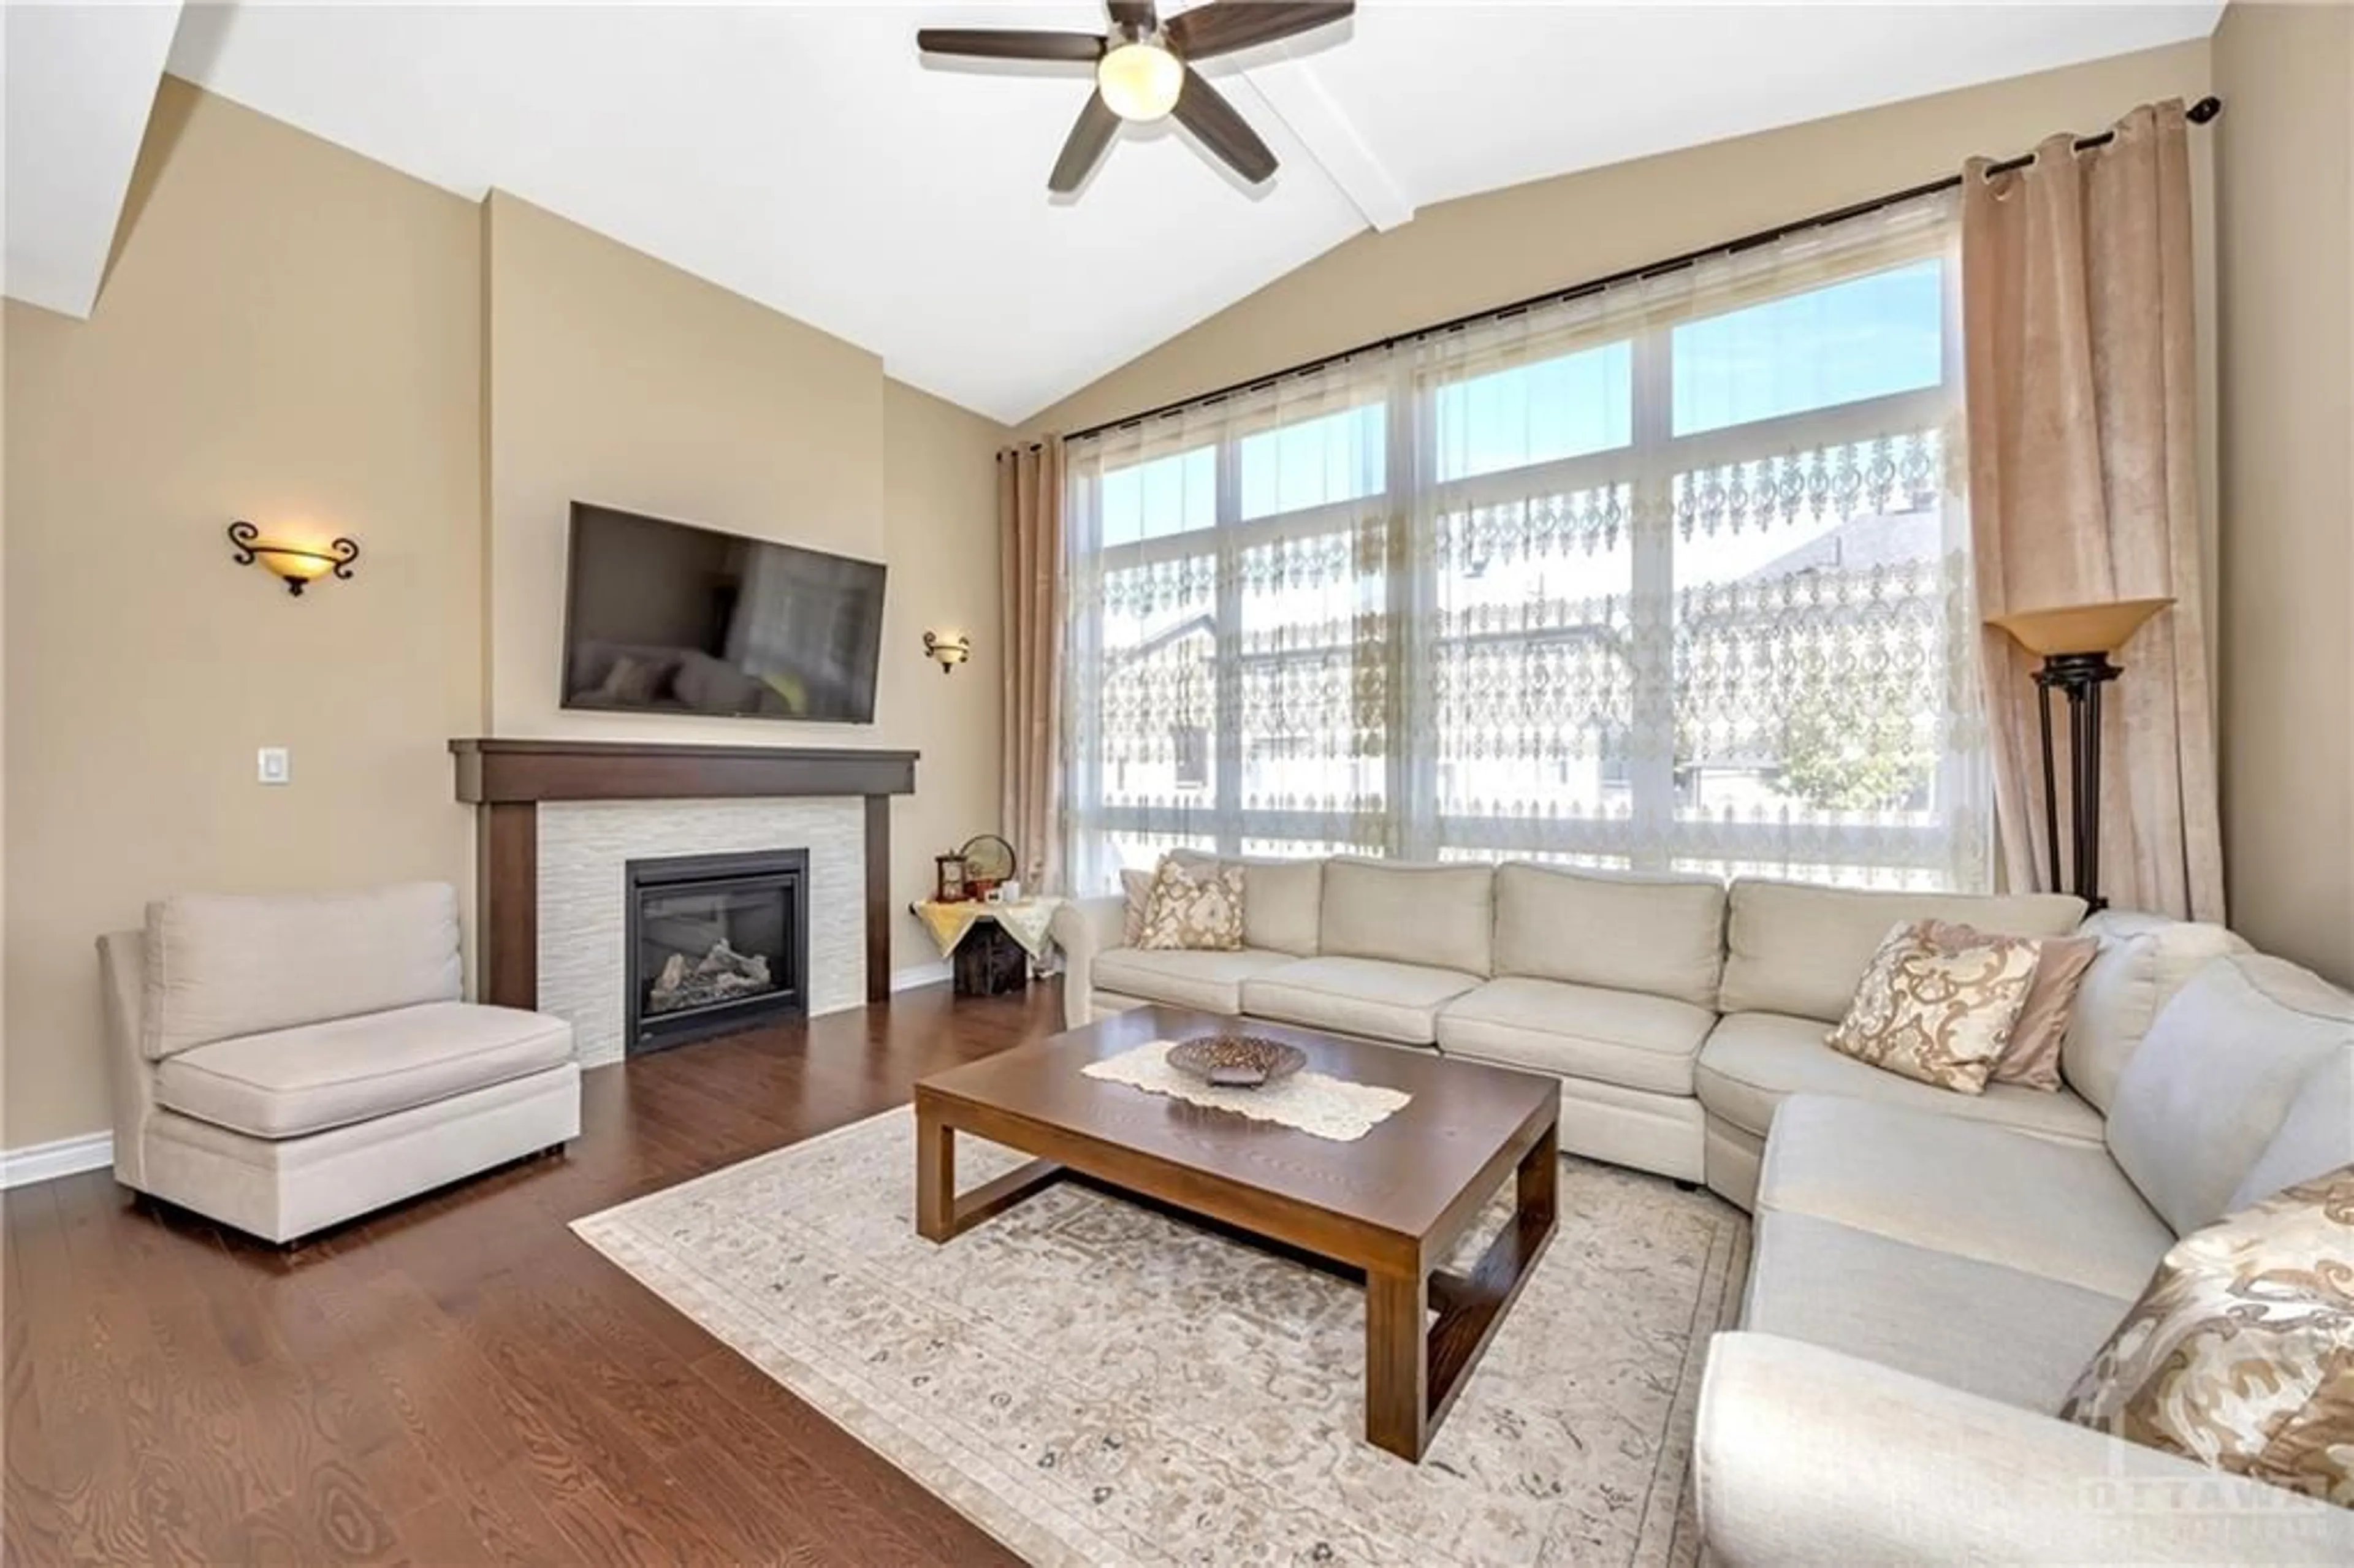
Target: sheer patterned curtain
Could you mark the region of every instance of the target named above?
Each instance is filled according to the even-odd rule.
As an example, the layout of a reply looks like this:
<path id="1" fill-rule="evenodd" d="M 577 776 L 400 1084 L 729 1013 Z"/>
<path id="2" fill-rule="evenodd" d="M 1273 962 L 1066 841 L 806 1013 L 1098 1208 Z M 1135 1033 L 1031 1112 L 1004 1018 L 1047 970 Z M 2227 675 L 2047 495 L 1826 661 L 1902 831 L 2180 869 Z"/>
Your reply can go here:
<path id="1" fill-rule="evenodd" d="M 1101 888 L 1122 864 L 1148 864 L 1164 849 L 1186 847 L 1279 854 L 1394 851 L 1388 772 L 1395 652 L 1385 646 L 1390 546 L 1386 410 L 1379 385 L 1346 366 L 1072 446 L 1066 525 L 1066 853 L 1074 889 Z"/>
<path id="2" fill-rule="evenodd" d="M 1988 822 L 1967 537 L 1949 445 L 1960 397 L 1949 202 L 1933 199 L 1669 274 L 1419 339 L 1070 445 L 1066 820 L 1075 887 L 1085 891 L 1180 842 L 1235 853 L 1315 853 L 1341 848 L 1416 858 L 1530 858 L 1626 869 L 1766 874 L 1879 885 L 1977 888 L 1988 881 Z"/>

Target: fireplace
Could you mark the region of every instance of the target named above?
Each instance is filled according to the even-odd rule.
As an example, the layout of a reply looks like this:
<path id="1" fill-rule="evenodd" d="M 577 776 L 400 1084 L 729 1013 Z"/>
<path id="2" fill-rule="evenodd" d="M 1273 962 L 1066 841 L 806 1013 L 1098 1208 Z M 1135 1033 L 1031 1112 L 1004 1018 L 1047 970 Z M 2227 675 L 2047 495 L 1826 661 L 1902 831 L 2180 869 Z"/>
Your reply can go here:
<path id="1" fill-rule="evenodd" d="M 628 860 L 625 865 L 626 933 L 625 1041 L 631 1055 L 807 1014 L 809 853 L 794 850 Z"/>

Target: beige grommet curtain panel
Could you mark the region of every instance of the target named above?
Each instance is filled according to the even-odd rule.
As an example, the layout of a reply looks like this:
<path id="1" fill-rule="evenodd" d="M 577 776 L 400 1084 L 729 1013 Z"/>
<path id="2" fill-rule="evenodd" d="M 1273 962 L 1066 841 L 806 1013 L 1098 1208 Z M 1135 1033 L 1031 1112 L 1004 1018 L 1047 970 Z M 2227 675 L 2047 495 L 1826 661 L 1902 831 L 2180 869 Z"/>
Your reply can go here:
<path id="1" fill-rule="evenodd" d="M 2190 185 L 2185 110 L 2174 101 L 2133 111 L 2106 144 L 2080 151 L 2065 133 L 2045 140 L 2028 166 L 1989 176 L 1983 158 L 1965 167 L 1962 254 L 1971 530 L 1979 614 L 1987 617 L 2076 604 L 2167 597 L 2176 601 L 2113 655 L 2125 673 L 2105 698 L 2101 778 L 2101 889 L 2116 906 L 2220 922 L 2224 914 L 2214 731 L 2200 564 Z M 2003 872 L 2013 889 L 2044 886 L 2041 763 L 2031 660 L 2004 632 L 1988 628 L 1980 645 Z"/>
<path id="2" fill-rule="evenodd" d="M 1061 787 L 1061 652 L 1065 482 L 1063 442 L 1050 435 L 1037 443 L 1001 450 L 998 466 L 1003 666 L 1002 821 L 1020 857 L 1019 874 L 1037 892 L 1059 892 L 1063 885 L 1063 841 L 1058 798 Z"/>

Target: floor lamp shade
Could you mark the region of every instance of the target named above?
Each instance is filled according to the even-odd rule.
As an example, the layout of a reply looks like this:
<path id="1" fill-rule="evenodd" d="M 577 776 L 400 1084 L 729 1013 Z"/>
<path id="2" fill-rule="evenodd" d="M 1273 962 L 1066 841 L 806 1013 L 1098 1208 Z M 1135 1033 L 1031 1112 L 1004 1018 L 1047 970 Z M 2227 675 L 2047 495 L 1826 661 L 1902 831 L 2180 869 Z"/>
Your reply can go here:
<path id="1" fill-rule="evenodd" d="M 2035 673 L 2041 746 L 2050 888 L 2074 892 L 2096 911 L 2107 903 L 2098 891 L 2100 779 L 2100 688 L 2123 673 L 2109 655 L 2126 644 L 2144 623 L 2174 602 L 2169 597 L 2062 607 L 1990 617 L 1988 620 L 2043 662 Z M 2051 694 L 2055 688 L 2064 694 L 2068 703 L 2073 887 L 2063 886 Z"/>

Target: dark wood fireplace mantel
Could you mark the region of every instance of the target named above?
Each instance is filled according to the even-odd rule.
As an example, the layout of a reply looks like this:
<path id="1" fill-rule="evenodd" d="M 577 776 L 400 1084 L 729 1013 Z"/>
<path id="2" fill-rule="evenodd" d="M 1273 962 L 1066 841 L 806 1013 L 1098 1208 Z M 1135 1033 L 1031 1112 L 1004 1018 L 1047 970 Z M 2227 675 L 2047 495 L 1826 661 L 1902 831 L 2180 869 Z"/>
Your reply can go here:
<path id="1" fill-rule="evenodd" d="M 866 997 L 873 1002 L 889 995 L 889 800 L 914 791 L 915 751 L 481 738 L 451 739 L 458 799 L 477 807 L 478 918 L 482 1000 L 497 1005 L 535 1008 L 537 1001 L 537 809 L 542 801 L 818 797 L 864 799 Z"/>

